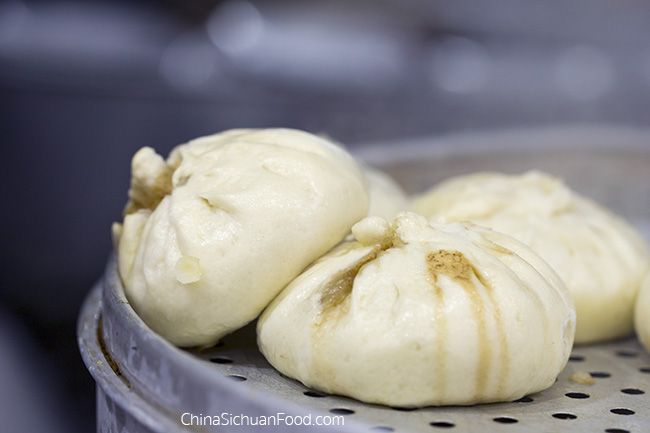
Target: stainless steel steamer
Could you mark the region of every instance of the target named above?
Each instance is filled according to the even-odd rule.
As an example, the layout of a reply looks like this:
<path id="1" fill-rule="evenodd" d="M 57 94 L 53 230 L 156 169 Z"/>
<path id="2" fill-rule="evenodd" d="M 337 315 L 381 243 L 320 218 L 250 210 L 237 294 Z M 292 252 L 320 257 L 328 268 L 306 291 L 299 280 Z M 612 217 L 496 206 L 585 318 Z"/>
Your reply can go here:
<path id="1" fill-rule="evenodd" d="M 78 321 L 78 341 L 83 358 L 97 385 L 97 424 L 99 432 L 276 431 L 351 432 L 389 431 L 416 432 L 450 431 L 457 432 L 493 431 L 516 432 L 582 431 L 619 433 L 648 431 L 650 427 L 650 356 L 633 337 L 605 344 L 574 348 L 571 359 L 553 387 L 513 403 L 463 407 L 429 408 L 406 410 L 360 403 L 351 399 L 317 393 L 277 373 L 265 360 L 256 348 L 254 323 L 228 336 L 217 346 L 204 351 L 187 351 L 174 347 L 148 329 L 130 307 L 117 274 L 115 257 L 111 255 L 104 275 L 87 297 Z M 445 136 L 358 147 L 355 152 L 360 159 L 391 174 L 410 193 L 418 192 L 449 176 L 483 170 L 495 170 L 516 173 L 535 168 L 563 177 L 570 186 L 624 215 L 650 239 L 650 131 L 615 127 L 563 127 L 543 130 L 521 130 Z M 569 381 L 569 377 L 576 371 L 590 371 L 597 381 L 592 386 Z M 339 425 L 315 425 L 317 421 Z"/>

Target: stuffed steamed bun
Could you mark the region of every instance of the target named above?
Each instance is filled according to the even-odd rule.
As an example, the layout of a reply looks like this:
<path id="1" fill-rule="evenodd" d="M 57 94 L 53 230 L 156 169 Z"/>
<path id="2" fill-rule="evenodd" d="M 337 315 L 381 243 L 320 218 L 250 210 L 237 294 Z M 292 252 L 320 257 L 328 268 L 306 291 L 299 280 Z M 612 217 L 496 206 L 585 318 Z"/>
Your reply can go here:
<path id="1" fill-rule="evenodd" d="M 404 211 L 390 224 L 378 217 L 367 217 L 352 228 L 357 240 L 342 244 L 313 264 L 287 287 L 268 307 L 258 321 L 258 344 L 263 354 L 276 369 L 314 389 L 390 406 L 465 405 L 490 402 L 511 401 L 551 386 L 567 362 L 574 338 L 575 313 L 570 295 L 557 275 L 537 254 L 513 238 L 472 224 L 436 224 L 419 215 Z"/>
<path id="2" fill-rule="evenodd" d="M 213 345 L 223 336 L 256 318 L 276 294 L 310 263 L 342 240 L 353 224 L 368 213 L 369 199 L 363 174 L 357 164 L 345 150 L 325 139 L 300 131 L 285 129 L 232 130 L 194 140 L 175 148 L 166 161 L 149 148 L 142 148 L 133 158 L 130 197 L 123 223 L 114 227 L 120 273 L 127 297 L 134 309 L 151 328 L 177 346 Z"/>

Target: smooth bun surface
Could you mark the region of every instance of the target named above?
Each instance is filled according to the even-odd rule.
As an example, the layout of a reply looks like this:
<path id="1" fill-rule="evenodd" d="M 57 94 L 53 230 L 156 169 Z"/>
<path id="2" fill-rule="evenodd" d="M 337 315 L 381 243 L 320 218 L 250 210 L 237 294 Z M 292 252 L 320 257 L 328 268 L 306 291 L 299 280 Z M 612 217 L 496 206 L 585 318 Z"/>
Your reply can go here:
<path id="1" fill-rule="evenodd" d="M 453 178 L 433 187 L 430 191 L 415 199 L 412 210 L 438 221 L 471 221 L 514 237 L 530 247 L 549 263 L 565 282 L 574 299 L 577 315 L 576 343 L 592 343 L 625 336 L 632 332 L 634 303 L 641 281 L 650 262 L 650 256 L 646 245 L 640 234 L 625 221 L 603 207 L 571 190 L 559 179 L 538 171 L 533 171 L 520 175 L 509 175 L 497 173 L 481 173 Z"/>
<path id="2" fill-rule="evenodd" d="M 364 167 L 364 171 L 368 184 L 370 199 L 370 208 L 367 216 L 378 216 L 390 221 L 399 213 L 403 211 L 408 210 L 410 201 L 407 195 L 397 183 L 386 173 L 378 169 L 370 167 Z"/>
<path id="3" fill-rule="evenodd" d="M 390 224 L 378 217 L 369 217 L 354 225 L 353 232 L 358 240 L 342 244 L 317 261 L 284 289 L 265 311 L 258 321 L 258 344 L 263 354 L 276 369 L 310 387 L 329 393 L 349 396 L 365 402 L 407 407 L 434 405 L 467 405 L 490 402 L 511 401 L 551 386 L 567 362 L 574 338 L 575 314 L 571 297 L 559 277 L 537 254 L 513 238 L 473 224 L 436 224 L 415 213 L 403 212 Z"/>
<path id="4" fill-rule="evenodd" d="M 367 214 L 369 199 L 362 170 L 344 149 L 322 138 L 301 131 L 286 129 L 232 130 L 194 140 L 175 148 L 166 161 L 149 148 L 139 150 L 132 160 L 132 181 L 123 224 L 114 226 L 121 275 L 127 296 L 134 309 L 151 328 L 177 346 L 213 345 L 223 336 L 253 320 L 280 290 L 313 261 L 342 240 L 353 224 Z"/>

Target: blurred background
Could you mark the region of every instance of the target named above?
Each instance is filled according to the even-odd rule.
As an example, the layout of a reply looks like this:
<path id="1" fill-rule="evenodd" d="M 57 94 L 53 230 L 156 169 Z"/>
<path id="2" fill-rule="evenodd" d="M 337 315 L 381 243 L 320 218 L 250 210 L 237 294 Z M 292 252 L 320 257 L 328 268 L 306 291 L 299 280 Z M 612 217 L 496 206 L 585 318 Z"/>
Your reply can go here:
<path id="1" fill-rule="evenodd" d="M 631 0 L 494 1 L 468 0 L 253 1 L 237 0 L 73 0 L 64 1 L 0 0 L 0 108 L 2 228 L 0 291 L 0 417 L 7 431 L 85 432 L 94 430 L 94 383 L 83 364 L 76 345 L 75 326 L 82 300 L 102 272 L 111 247 L 110 224 L 120 219 L 128 187 L 131 155 L 141 146 L 152 146 L 162 155 L 188 139 L 236 127 L 292 127 L 329 135 L 352 149 L 418 137 L 470 131 L 572 124 L 607 124 L 650 127 L 650 4 Z"/>

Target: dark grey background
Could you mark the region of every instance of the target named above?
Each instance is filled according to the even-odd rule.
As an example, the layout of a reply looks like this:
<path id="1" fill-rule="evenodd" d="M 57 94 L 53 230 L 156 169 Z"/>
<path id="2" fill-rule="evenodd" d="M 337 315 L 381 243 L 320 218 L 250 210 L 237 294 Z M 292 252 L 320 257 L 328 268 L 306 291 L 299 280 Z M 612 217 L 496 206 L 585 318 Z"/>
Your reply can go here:
<path id="1" fill-rule="evenodd" d="M 357 145 L 456 132 L 577 123 L 646 126 L 650 125 L 650 5 L 631 1 L 431 1 L 427 0 L 309 1 L 79 1 L 8 0 L 0 2 L 0 110 L 2 226 L 0 289 L 0 379 L 0 417 L 10 431 L 90 431 L 94 429 L 94 384 L 79 357 L 75 339 L 75 322 L 83 297 L 100 274 L 111 248 L 110 224 L 119 218 L 126 199 L 131 155 L 142 146 L 152 146 L 164 155 L 174 146 L 195 137 L 235 127 L 294 127 L 327 134 L 354 149 Z"/>

